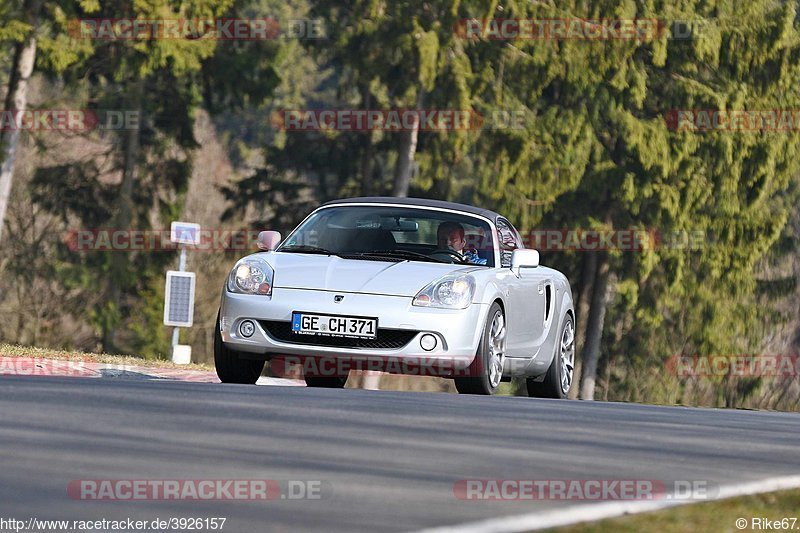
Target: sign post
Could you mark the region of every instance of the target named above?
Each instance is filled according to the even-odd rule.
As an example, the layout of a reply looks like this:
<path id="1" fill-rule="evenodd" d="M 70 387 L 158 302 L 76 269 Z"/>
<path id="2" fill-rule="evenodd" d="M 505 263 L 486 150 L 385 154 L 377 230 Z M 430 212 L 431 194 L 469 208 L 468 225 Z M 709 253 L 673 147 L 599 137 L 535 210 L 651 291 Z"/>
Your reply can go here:
<path id="1" fill-rule="evenodd" d="M 191 346 L 179 344 L 179 327 L 191 327 L 193 323 L 194 302 L 196 277 L 194 272 L 186 272 L 186 245 L 195 245 L 199 243 L 200 237 L 200 224 L 172 221 L 169 239 L 174 243 L 179 244 L 181 249 L 178 270 L 171 270 L 166 273 L 164 325 L 173 326 L 172 345 L 172 361 L 178 364 L 187 364 L 191 362 Z"/>

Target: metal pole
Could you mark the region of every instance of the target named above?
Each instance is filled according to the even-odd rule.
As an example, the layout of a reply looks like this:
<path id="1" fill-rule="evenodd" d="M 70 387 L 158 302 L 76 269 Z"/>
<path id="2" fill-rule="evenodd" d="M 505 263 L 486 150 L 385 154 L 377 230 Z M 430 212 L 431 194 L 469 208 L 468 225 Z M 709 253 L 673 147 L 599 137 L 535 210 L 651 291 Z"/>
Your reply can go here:
<path id="1" fill-rule="evenodd" d="M 179 265 L 178 269 L 180 272 L 184 272 L 186 268 L 187 255 L 185 246 L 181 245 L 181 249 L 179 261 Z M 172 349 L 173 355 L 175 352 L 175 347 L 179 342 L 179 328 L 174 326 L 172 336 Z"/>

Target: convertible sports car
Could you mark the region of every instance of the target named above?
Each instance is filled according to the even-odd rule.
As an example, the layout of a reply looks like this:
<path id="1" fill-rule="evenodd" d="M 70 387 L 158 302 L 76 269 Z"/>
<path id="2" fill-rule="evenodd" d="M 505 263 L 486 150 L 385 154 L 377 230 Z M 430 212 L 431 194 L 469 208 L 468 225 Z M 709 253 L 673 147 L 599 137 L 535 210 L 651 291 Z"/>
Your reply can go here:
<path id="1" fill-rule="evenodd" d="M 308 386 L 344 387 L 348 369 L 367 363 L 374 369 L 405 373 L 435 368 L 439 375 L 453 378 L 460 393 L 492 394 L 513 376 L 526 378 L 529 396 L 566 398 L 572 383 L 574 360 L 574 310 L 570 284 L 562 273 L 540 265 L 538 251 L 524 248 L 519 232 L 501 215 L 484 209 L 442 201 L 405 198 L 373 197 L 336 200 L 315 209 L 283 242 L 279 233 L 267 230 L 259 235 L 260 251 L 236 262 L 223 289 L 215 339 L 215 366 L 221 382 L 255 384 L 267 360 L 274 358 L 324 358 L 340 364 L 326 366 L 339 371 L 305 371 Z"/>

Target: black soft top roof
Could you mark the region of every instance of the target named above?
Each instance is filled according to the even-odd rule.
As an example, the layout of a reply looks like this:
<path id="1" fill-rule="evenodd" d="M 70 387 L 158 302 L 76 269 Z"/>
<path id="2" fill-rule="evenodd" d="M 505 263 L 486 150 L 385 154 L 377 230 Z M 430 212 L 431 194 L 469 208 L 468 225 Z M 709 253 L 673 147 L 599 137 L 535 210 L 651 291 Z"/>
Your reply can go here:
<path id="1" fill-rule="evenodd" d="M 326 206 L 350 203 L 379 204 L 390 204 L 408 206 L 431 207 L 448 209 L 481 216 L 488 218 L 494 222 L 500 215 L 492 211 L 464 204 L 431 199 L 388 197 L 356 197 L 354 198 L 347 198 L 330 201 L 322 205 Z"/>

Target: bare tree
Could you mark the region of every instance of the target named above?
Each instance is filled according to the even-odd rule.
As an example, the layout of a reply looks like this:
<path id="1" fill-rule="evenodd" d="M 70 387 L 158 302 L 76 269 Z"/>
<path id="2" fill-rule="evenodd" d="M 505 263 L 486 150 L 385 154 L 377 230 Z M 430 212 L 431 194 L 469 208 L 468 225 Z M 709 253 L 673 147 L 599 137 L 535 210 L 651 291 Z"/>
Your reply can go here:
<path id="1" fill-rule="evenodd" d="M 419 117 L 415 117 L 413 128 L 401 132 L 398 151 L 398 158 L 395 168 L 394 179 L 393 196 L 400 197 L 407 197 L 409 189 L 417 143 L 419 127 Z"/>
<path id="2" fill-rule="evenodd" d="M 30 0 L 25 3 L 24 14 L 32 28 L 26 38 L 16 44 L 14 50 L 12 66 L 6 98 L 4 105 L 4 111 L 13 113 L 17 116 L 26 109 L 27 103 L 28 82 L 32 74 L 36 56 L 36 32 L 41 0 Z M 15 162 L 20 133 L 20 128 L 16 125 L 6 130 L 0 130 L 0 241 L 2 238 L 5 216 L 10 196 Z"/>
<path id="3" fill-rule="evenodd" d="M 398 157 L 394 173 L 394 184 L 392 194 L 397 197 L 407 197 L 413 170 L 414 159 L 416 154 L 418 137 L 420 125 L 420 117 L 418 113 L 414 115 L 414 121 L 412 127 L 401 132 L 398 147 Z M 424 99 L 424 94 L 421 89 L 418 95 L 416 108 L 418 112 L 422 106 Z"/>

